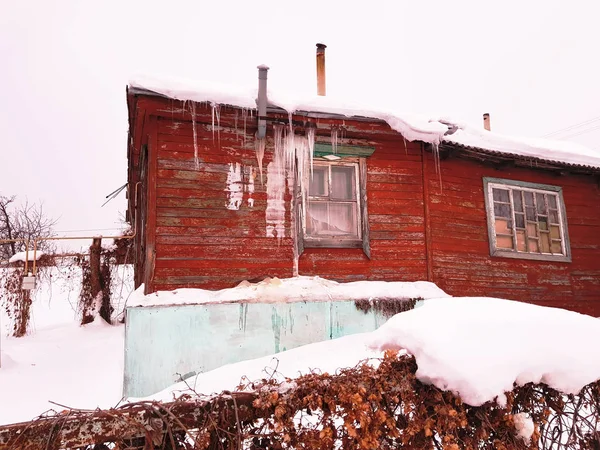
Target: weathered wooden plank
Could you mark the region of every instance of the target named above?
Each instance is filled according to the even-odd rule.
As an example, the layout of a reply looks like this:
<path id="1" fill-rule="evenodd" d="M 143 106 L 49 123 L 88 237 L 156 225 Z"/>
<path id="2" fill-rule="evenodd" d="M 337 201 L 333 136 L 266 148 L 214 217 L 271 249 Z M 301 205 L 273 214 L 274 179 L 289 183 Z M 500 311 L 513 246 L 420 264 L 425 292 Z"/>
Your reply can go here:
<path id="1" fill-rule="evenodd" d="M 145 293 L 153 292 L 154 263 L 156 256 L 156 219 L 157 215 L 156 192 L 157 164 L 157 121 L 156 116 L 150 116 L 149 121 L 148 156 L 148 166 L 147 191 L 146 196 L 147 200 L 146 211 L 147 213 L 145 231 L 145 250 L 144 277 Z"/>

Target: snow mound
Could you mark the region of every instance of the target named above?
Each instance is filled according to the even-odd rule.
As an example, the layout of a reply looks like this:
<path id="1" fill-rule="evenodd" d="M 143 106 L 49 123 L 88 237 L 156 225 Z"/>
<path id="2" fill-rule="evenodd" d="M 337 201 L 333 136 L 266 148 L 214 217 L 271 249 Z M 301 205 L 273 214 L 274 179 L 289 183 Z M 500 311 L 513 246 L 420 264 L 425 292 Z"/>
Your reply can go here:
<path id="1" fill-rule="evenodd" d="M 513 416 L 514 425 L 517 432 L 517 436 L 521 438 L 528 445 L 534 432 L 535 428 L 533 421 L 528 415 L 527 413 L 518 413 Z"/>
<path id="2" fill-rule="evenodd" d="M 353 96 L 345 96 L 339 99 L 329 96 L 325 97 L 295 93 L 278 92 L 268 89 L 268 99 L 269 105 L 282 108 L 289 113 L 306 112 L 333 114 L 348 117 L 359 117 L 383 120 L 394 130 L 400 133 L 407 141 L 420 141 L 437 145 L 443 142 L 453 143 L 485 150 L 570 164 L 600 168 L 600 153 L 580 145 L 559 141 L 508 136 L 491 132 L 446 118 L 435 118 L 396 110 L 381 106 L 350 104 L 345 99 Z M 129 87 L 142 89 L 175 99 L 185 101 L 207 102 L 213 105 L 229 105 L 250 109 L 256 109 L 257 87 L 245 88 L 197 80 L 171 79 L 163 79 L 146 76 L 138 76 L 129 81 Z"/>
<path id="3" fill-rule="evenodd" d="M 444 298 L 451 297 L 432 283 L 423 281 L 409 282 L 362 281 L 340 283 L 315 276 L 300 276 L 286 279 L 268 278 L 258 283 L 242 282 L 237 287 L 216 291 L 185 288 L 168 291 L 161 291 L 143 296 L 143 285 L 131 296 L 128 302 L 128 306 L 144 306 L 194 304 L 246 302 L 277 303 L 309 301 L 313 302 L 326 301 L 342 301 L 378 298 L 401 299 L 413 299 Z"/>
<path id="4" fill-rule="evenodd" d="M 18 252 L 13 255 L 9 260 L 9 263 L 19 262 L 17 261 L 25 262 L 26 260 L 30 261 L 39 260 L 44 254 L 44 253 L 40 251 L 36 251 L 34 259 L 34 252 L 32 251 L 26 252 L 22 251 L 24 252 Z"/>
<path id="5" fill-rule="evenodd" d="M 404 349 L 415 356 L 418 365 L 417 376 L 421 381 L 458 394 L 466 404 L 477 406 L 496 398 L 500 405 L 505 404 L 505 392 L 512 390 L 514 384 L 543 383 L 566 394 L 576 394 L 586 385 L 600 378 L 600 319 L 569 311 L 492 298 L 456 297 L 449 300 L 432 299 L 425 302 L 423 306 L 394 316 L 368 338 L 368 345 L 372 350 Z"/>

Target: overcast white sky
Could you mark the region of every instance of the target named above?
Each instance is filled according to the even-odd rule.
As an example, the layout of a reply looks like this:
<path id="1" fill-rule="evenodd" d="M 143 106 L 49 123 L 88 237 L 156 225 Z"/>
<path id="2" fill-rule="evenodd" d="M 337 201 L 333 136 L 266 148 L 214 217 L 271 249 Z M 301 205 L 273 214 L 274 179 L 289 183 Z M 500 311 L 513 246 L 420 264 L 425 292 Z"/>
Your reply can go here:
<path id="1" fill-rule="evenodd" d="M 584 121 L 588 123 L 555 135 L 582 144 L 600 150 L 600 26 L 600 1 L 580 1 L 350 1 L 150 1 L 0 0 L 0 193 L 43 201 L 49 213 L 60 218 L 57 231 L 97 229 L 105 235 L 119 225 L 119 213 L 125 209 L 124 194 L 101 209 L 105 195 L 126 182 L 126 146 L 127 124 L 125 89 L 128 79 L 136 74 L 172 76 L 246 85 L 256 83 L 258 63 L 270 65 L 269 86 L 287 91 L 315 89 L 315 42 L 327 43 L 327 93 L 353 101 L 394 104 L 399 111 L 449 116 L 479 125 L 483 112 L 490 112 L 493 131 L 515 135 L 542 136 Z"/>

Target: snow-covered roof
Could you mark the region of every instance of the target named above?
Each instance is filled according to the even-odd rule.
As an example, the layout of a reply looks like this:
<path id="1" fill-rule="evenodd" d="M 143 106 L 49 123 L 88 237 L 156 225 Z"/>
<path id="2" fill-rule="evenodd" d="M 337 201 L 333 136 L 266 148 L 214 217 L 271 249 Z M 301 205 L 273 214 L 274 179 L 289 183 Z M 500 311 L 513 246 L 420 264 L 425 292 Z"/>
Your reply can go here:
<path id="1" fill-rule="evenodd" d="M 28 261 L 39 260 L 44 254 L 44 253 L 40 251 L 36 251 L 35 255 L 35 259 L 33 250 L 32 250 L 28 252 L 18 252 L 13 255 L 9 260 L 9 263 L 13 263 L 18 261 L 25 262 L 27 259 Z"/>
<path id="2" fill-rule="evenodd" d="M 289 113 L 308 112 L 377 119 L 387 122 L 391 128 L 400 133 L 409 141 L 420 141 L 437 145 L 445 143 L 483 150 L 488 152 L 521 157 L 573 166 L 600 169 L 600 152 L 596 152 L 581 145 L 559 141 L 509 136 L 491 132 L 448 119 L 431 118 L 420 115 L 369 106 L 353 105 L 328 97 L 292 95 L 267 89 L 269 105 L 281 108 Z M 185 101 L 208 102 L 221 105 L 229 105 L 245 108 L 256 109 L 257 88 L 245 88 L 214 83 L 176 79 L 163 79 L 141 76 L 131 80 L 128 86 L 171 98 Z"/>
<path id="3" fill-rule="evenodd" d="M 243 282 L 236 287 L 217 291 L 198 289 L 184 288 L 171 291 L 161 291 L 147 295 L 143 294 L 144 286 L 140 286 L 129 299 L 128 306 L 152 306 L 194 304 L 248 302 L 274 303 L 287 302 L 287 303 L 309 301 L 313 302 L 379 299 L 396 299 L 400 300 L 451 297 L 432 283 L 423 281 L 411 282 L 362 281 L 341 283 L 316 276 L 300 276 L 291 278 L 267 278 L 257 283 Z"/>

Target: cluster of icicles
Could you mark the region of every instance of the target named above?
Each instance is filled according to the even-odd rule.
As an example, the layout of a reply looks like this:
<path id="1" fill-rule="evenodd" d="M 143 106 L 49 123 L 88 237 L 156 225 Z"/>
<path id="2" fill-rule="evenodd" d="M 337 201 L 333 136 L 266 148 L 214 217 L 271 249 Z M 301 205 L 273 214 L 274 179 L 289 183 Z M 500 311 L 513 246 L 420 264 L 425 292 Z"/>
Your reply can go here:
<path id="1" fill-rule="evenodd" d="M 305 202 L 309 184 L 309 178 L 312 174 L 315 140 L 315 127 L 306 127 L 304 136 L 295 134 L 292 121 L 292 113 L 289 112 L 289 126 L 282 123 L 273 125 L 273 138 L 274 146 L 273 159 L 267 166 L 267 190 L 266 225 L 266 237 L 285 238 L 285 203 L 284 198 L 287 184 L 288 193 L 293 195 L 294 176 L 297 176 L 303 203 Z M 241 202 L 242 186 L 230 187 L 235 184 L 243 183 L 241 173 L 242 169 L 237 163 L 231 167 L 228 177 L 228 190 L 233 189 L 235 195 L 231 195 L 227 207 L 231 209 L 239 209 Z M 252 109 L 241 108 L 241 120 L 243 124 L 243 132 L 238 128 L 239 115 L 237 110 L 234 119 L 234 125 L 237 138 L 241 140 L 240 133 L 243 137 L 243 144 L 246 148 L 247 134 L 247 119 L 252 120 L 254 113 Z M 200 168 L 196 118 L 196 102 L 190 101 L 188 106 L 192 121 L 194 154 L 194 159 L 196 170 Z M 266 146 L 266 138 L 254 138 L 254 144 L 261 185 L 263 182 L 263 162 Z M 220 104 L 210 103 L 211 109 L 213 143 L 216 139 L 220 146 Z M 337 126 L 331 129 L 331 138 L 332 152 L 336 153 L 339 138 Z M 433 148 L 436 170 L 441 179 L 439 163 L 439 153 L 437 143 Z M 182 111 L 186 112 L 186 101 L 183 101 Z M 254 175 L 252 170 L 250 176 L 254 185 Z M 249 200 L 249 205 L 253 207 L 253 200 Z M 254 187 L 247 190 L 254 193 Z"/>
<path id="2" fill-rule="evenodd" d="M 285 238 L 285 203 L 284 198 L 287 184 L 288 193 L 293 196 L 294 177 L 297 176 L 300 189 L 303 195 L 306 195 L 309 182 L 309 177 L 312 172 L 312 164 L 314 153 L 315 129 L 311 127 L 306 127 L 306 132 L 304 136 L 294 134 L 292 126 L 288 127 L 282 124 L 275 124 L 273 128 L 274 140 L 273 160 L 267 165 L 267 197 L 266 220 L 266 237 Z M 262 159 L 264 155 L 265 139 L 257 140 L 256 148 L 259 168 L 262 167 Z"/>

